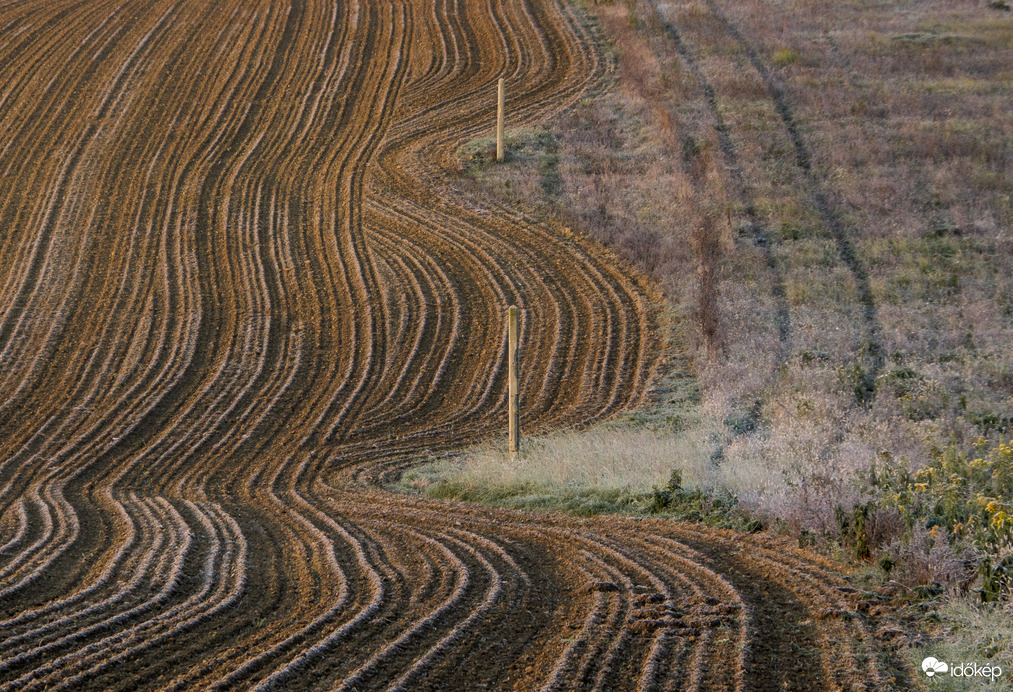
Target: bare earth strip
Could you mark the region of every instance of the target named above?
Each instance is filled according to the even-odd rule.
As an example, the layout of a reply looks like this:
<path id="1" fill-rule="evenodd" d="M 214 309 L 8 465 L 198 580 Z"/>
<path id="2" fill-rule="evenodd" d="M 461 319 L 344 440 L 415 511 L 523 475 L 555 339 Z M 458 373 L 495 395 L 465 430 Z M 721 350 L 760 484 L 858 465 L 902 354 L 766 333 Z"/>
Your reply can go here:
<path id="1" fill-rule="evenodd" d="M 505 418 L 503 309 L 512 302 L 524 308 L 522 392 L 527 429 L 586 424 L 638 403 L 658 365 L 649 292 L 597 247 L 524 213 L 459 193 L 447 180 L 460 144 L 488 134 L 495 78 L 507 78 L 513 126 L 539 123 L 568 107 L 598 83 L 607 68 L 581 12 L 564 0 L 151 1 L 0 2 L 0 432 L 0 690 L 273 689 L 837 689 L 899 685 L 830 565 L 777 542 L 669 522 L 606 517 L 586 520 L 467 507 L 391 495 L 377 485 L 427 451 L 454 448 L 495 434 Z"/>

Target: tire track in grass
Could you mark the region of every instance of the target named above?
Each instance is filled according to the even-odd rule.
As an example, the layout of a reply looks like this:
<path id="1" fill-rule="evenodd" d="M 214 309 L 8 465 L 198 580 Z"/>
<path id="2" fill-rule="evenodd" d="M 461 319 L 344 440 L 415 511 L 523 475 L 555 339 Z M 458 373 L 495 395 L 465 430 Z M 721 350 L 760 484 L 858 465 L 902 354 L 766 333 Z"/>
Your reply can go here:
<path id="1" fill-rule="evenodd" d="M 739 46 L 763 82 L 795 150 L 795 163 L 805 179 L 810 198 L 836 243 L 839 255 L 855 281 L 861 305 L 865 338 L 861 354 L 869 365 L 863 377 L 864 403 L 869 403 L 875 392 L 875 383 L 884 361 L 881 339 L 881 328 L 867 270 L 855 250 L 852 239 L 858 233 L 845 222 L 820 176 L 813 166 L 813 158 L 791 105 L 789 97 L 780 81 L 771 71 L 754 46 L 729 19 L 714 0 L 705 0 L 708 8 L 724 27 L 728 34 Z"/>
<path id="2" fill-rule="evenodd" d="M 770 274 L 771 291 L 776 303 L 775 309 L 779 343 L 777 360 L 780 364 L 788 359 L 791 346 L 791 322 L 782 273 L 772 252 L 770 235 L 759 217 L 752 188 L 743 175 L 741 166 L 731 134 L 720 108 L 715 90 L 708 80 L 697 57 L 684 40 L 679 30 L 660 10 L 655 0 L 648 0 L 649 6 L 672 41 L 678 54 L 696 81 L 705 99 L 725 165 L 724 169 L 731 179 L 734 195 L 745 211 L 754 242 L 760 249 Z M 684 148 L 690 147 L 693 143 L 684 139 Z"/>

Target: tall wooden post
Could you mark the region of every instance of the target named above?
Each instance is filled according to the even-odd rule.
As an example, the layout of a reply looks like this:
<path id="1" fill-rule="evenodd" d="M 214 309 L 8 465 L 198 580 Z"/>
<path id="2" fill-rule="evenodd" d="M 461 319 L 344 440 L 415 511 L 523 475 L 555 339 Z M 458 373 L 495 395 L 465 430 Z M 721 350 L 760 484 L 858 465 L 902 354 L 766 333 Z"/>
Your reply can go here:
<path id="1" fill-rule="evenodd" d="M 497 162 L 502 162 L 504 158 L 504 131 L 505 109 L 505 86 L 504 79 L 500 78 L 498 82 L 498 96 L 497 119 Z"/>
<path id="2" fill-rule="evenodd" d="M 519 324 L 519 309 L 515 306 L 510 306 L 508 310 L 508 388 L 509 410 L 509 450 L 512 456 L 517 453 L 519 445 L 519 417 L 518 394 L 518 361 L 517 357 Z"/>

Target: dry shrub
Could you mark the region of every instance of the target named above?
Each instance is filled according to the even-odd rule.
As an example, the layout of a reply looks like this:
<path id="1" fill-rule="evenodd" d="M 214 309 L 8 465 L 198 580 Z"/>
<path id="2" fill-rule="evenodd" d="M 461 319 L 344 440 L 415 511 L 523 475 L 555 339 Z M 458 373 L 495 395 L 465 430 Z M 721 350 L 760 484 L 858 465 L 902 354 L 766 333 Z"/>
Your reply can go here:
<path id="1" fill-rule="evenodd" d="M 892 579 L 908 587 L 937 584 L 952 588 L 957 586 L 968 577 L 963 561 L 950 544 L 945 531 L 939 532 L 917 527 L 909 538 L 902 540 L 898 539 L 884 548 L 883 553 L 889 556 L 895 566 L 889 571 Z"/>
<path id="2" fill-rule="evenodd" d="M 712 218 L 705 216 L 701 223 L 693 230 L 693 246 L 698 259 L 697 273 L 698 283 L 698 304 L 696 315 L 709 356 L 713 359 L 724 353 L 719 316 L 719 287 L 721 255 L 721 243 Z"/>

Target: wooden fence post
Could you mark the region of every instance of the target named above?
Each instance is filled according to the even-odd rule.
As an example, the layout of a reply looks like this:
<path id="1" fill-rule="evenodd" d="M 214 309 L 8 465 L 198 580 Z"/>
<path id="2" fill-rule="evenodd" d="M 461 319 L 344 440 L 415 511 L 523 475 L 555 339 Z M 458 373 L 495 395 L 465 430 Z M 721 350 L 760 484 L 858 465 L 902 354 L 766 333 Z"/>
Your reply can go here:
<path id="1" fill-rule="evenodd" d="M 518 451 L 519 443 L 519 417 L 518 394 L 518 361 L 517 357 L 518 343 L 519 311 L 516 306 L 510 306 L 508 310 L 508 383 L 509 415 L 509 450 L 511 455 L 515 455 Z"/>
<path id="2" fill-rule="evenodd" d="M 500 78 L 498 82 L 498 96 L 497 119 L 497 162 L 502 162 L 504 159 L 504 131 L 505 109 L 505 86 L 504 79 Z"/>

